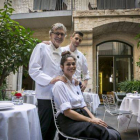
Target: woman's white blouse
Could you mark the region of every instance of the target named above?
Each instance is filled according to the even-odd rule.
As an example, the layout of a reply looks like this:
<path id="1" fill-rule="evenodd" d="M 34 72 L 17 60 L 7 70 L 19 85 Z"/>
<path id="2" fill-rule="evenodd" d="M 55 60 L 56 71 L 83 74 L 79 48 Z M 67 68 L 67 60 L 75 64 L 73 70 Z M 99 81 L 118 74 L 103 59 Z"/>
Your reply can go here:
<path id="1" fill-rule="evenodd" d="M 61 112 L 62 114 L 65 110 L 70 109 L 82 108 L 86 106 L 86 102 L 85 104 L 84 99 L 80 88 L 78 84 L 78 86 L 75 86 L 75 84 L 73 80 L 72 83 L 68 80 L 67 81 L 69 82 L 65 83 L 61 81 L 59 81 L 56 83 L 55 84 L 52 91 L 53 92 L 53 96 L 57 111 L 57 117 Z"/>

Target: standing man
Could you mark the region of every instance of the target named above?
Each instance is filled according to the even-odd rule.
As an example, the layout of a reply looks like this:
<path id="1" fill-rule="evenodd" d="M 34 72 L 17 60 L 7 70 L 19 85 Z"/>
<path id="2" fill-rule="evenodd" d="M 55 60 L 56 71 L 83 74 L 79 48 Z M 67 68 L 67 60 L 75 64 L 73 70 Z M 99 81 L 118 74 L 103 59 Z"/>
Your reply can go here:
<path id="1" fill-rule="evenodd" d="M 74 76 L 78 81 L 82 81 L 83 80 L 81 87 L 81 91 L 83 92 L 87 86 L 88 82 L 88 81 L 90 78 L 88 68 L 86 59 L 82 52 L 81 52 L 78 50 L 77 49 L 78 47 L 81 43 L 83 39 L 83 33 L 79 32 L 74 32 L 70 38 L 71 42 L 70 45 L 69 45 L 65 47 L 61 47 L 61 48 L 63 52 L 66 51 L 70 51 L 72 55 L 73 54 L 75 57 L 76 59 L 77 57 L 77 61 L 76 65 L 77 65 L 76 71 Z M 43 43 L 47 44 L 51 44 L 47 41 L 43 41 Z"/>
<path id="2" fill-rule="evenodd" d="M 59 47 L 62 42 L 63 42 L 66 35 L 66 28 L 63 24 L 59 23 L 55 23 L 57 24 L 54 24 L 49 32 L 50 38 L 50 45 L 47 45 L 43 43 L 39 43 L 34 49 L 31 56 L 29 64 L 29 74 L 34 81 L 35 81 L 36 87 L 35 91 L 38 102 L 38 111 L 40 122 L 43 140 L 53 140 L 53 139 L 55 135 L 55 131 L 56 129 L 54 123 L 53 114 L 51 105 L 52 91 L 53 84 L 58 81 L 61 81 L 66 82 L 66 79 L 59 75 L 62 75 L 62 71 L 60 67 L 61 51 L 61 49 Z"/>
<path id="3" fill-rule="evenodd" d="M 79 81 L 83 80 L 81 87 L 81 91 L 84 91 L 87 86 L 88 81 L 90 78 L 88 68 L 86 59 L 82 52 L 81 52 L 78 50 L 77 49 L 78 47 L 81 43 L 83 39 L 83 33 L 79 32 L 74 32 L 70 38 L 71 42 L 70 45 L 69 45 L 65 47 L 61 47 L 62 49 L 62 51 L 70 51 L 75 57 L 76 59 L 77 57 L 77 62 L 76 64 L 77 66 L 75 74 L 75 78 Z"/>

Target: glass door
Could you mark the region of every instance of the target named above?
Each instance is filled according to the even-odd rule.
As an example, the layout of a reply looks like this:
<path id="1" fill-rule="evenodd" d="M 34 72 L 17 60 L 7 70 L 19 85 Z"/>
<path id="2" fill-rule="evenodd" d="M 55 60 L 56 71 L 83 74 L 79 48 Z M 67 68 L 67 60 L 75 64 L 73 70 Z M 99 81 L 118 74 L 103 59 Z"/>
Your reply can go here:
<path id="1" fill-rule="evenodd" d="M 114 87 L 114 91 L 118 91 L 119 90 L 117 86 L 118 83 L 128 80 L 131 80 L 132 78 L 132 66 L 131 68 L 132 63 L 132 59 L 129 57 L 115 57 L 114 62 L 115 66 L 114 64 L 114 84 L 115 82 Z"/>

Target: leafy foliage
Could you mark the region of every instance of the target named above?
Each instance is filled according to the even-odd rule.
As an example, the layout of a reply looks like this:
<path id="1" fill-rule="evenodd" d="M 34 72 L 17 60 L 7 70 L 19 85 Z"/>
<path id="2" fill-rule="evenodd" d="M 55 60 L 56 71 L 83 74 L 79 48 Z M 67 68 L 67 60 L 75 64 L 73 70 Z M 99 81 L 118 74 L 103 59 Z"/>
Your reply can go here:
<path id="1" fill-rule="evenodd" d="M 121 91 L 123 91 L 127 93 L 133 93 L 134 91 L 138 91 L 136 92 L 140 93 L 140 81 L 136 80 L 131 80 L 133 81 L 126 81 L 119 83 L 118 82 L 118 87 L 119 87 Z"/>
<path id="2" fill-rule="evenodd" d="M 136 37 L 137 40 L 138 38 L 137 48 L 139 48 L 140 44 L 140 35 L 139 33 Z M 139 56 L 139 61 L 135 63 L 138 64 L 136 65 L 140 67 L 140 58 Z"/>
<path id="3" fill-rule="evenodd" d="M 0 90 L 0 100 L 3 100 L 4 97 L 2 97 L 7 95 L 3 95 L 2 90 L 6 90 L 7 86 L 5 83 L 1 85 Z"/>
<path id="4" fill-rule="evenodd" d="M 18 22 L 15 21 L 10 18 L 11 15 L 14 10 L 11 5 L 12 3 L 12 1 L 11 0 L 7 0 L 4 4 L 4 9 L 0 9 L 0 51 L 0 86 L 1 86 L 6 77 L 12 72 L 14 73 L 18 70 L 19 66 L 25 65 L 26 67 L 28 64 L 30 55 L 34 46 L 40 41 L 37 39 L 35 39 L 30 36 L 34 33 L 29 29 L 25 29 L 22 25 L 21 27 Z"/>

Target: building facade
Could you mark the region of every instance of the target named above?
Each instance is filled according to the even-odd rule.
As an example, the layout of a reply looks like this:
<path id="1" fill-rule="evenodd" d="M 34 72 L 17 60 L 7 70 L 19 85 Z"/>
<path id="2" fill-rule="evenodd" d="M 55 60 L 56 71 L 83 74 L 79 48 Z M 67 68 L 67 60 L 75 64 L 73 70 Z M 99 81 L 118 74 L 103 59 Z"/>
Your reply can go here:
<path id="1" fill-rule="evenodd" d="M 25 27 L 29 28 L 35 32 L 33 36 L 41 40 L 49 40 L 49 36 L 48 32 L 52 24 L 59 22 L 63 23 L 68 29 L 67 37 L 62 45 L 65 46 L 70 43 L 70 36 L 73 31 L 80 31 L 84 33 L 84 38 L 82 43 L 79 47 L 79 50 L 84 53 L 87 59 L 91 80 L 90 78 L 89 82 L 86 92 L 90 89 L 94 92 L 102 94 L 107 92 L 114 91 L 118 91 L 117 83 L 122 81 L 135 79 L 140 81 L 140 69 L 136 65 L 136 63 L 139 59 L 140 55 L 140 51 L 137 47 L 138 40 L 134 38 L 140 31 L 140 9 L 139 0 L 113 0 L 113 2 L 110 0 L 59 0 L 47 0 L 47 6 L 44 6 L 44 4 L 40 4 L 35 0 L 13 0 L 13 7 L 15 11 L 11 18 L 17 21 Z M 8 87 L 10 89 L 14 89 L 19 90 L 22 88 L 29 90 L 34 89 L 34 82 L 29 78 L 24 77 L 24 67 L 20 67 L 16 75 L 11 74 L 7 79 Z M 1 8 L 2 6 L 2 0 L 1 3 Z"/>

